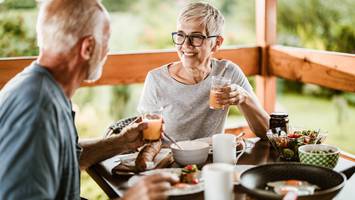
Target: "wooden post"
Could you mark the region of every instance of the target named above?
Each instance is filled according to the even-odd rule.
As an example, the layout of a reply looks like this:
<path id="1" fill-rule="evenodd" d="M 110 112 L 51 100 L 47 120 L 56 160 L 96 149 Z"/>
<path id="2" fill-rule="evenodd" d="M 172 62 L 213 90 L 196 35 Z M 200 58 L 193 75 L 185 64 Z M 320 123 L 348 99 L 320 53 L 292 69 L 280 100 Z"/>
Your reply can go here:
<path id="1" fill-rule="evenodd" d="M 273 112 L 275 108 L 276 96 L 276 78 L 269 75 L 269 46 L 276 43 L 276 27 L 277 5 L 277 0 L 256 0 L 256 33 L 257 45 L 261 47 L 261 53 L 260 70 L 261 76 L 256 76 L 256 94 L 266 111 L 269 113 Z"/>

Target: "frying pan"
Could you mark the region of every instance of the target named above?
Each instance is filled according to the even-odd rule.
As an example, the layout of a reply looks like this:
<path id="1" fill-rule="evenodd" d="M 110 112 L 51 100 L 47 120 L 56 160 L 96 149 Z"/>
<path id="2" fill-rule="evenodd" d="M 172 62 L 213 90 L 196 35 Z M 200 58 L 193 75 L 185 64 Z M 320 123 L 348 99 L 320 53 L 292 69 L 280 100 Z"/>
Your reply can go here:
<path id="1" fill-rule="evenodd" d="M 251 196 L 258 199 L 281 199 L 284 197 L 266 189 L 265 188 L 268 182 L 292 179 L 302 180 L 318 186 L 322 188 L 311 195 L 299 196 L 298 200 L 307 200 L 332 199 L 344 187 L 346 180 L 350 178 L 355 171 L 355 166 L 348 168 L 340 173 L 331 169 L 298 163 L 276 163 L 272 164 L 267 164 L 248 169 L 241 174 L 240 181 L 241 189 Z"/>

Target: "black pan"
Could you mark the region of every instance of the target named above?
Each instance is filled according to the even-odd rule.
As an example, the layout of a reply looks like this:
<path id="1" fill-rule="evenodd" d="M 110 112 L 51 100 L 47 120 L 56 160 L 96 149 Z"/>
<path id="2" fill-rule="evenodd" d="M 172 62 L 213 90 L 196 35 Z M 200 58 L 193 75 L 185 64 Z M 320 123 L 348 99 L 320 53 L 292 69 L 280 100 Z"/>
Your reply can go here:
<path id="1" fill-rule="evenodd" d="M 350 178 L 355 171 L 355 166 L 352 167 L 340 173 L 330 169 L 316 166 L 297 163 L 276 163 L 272 164 L 267 164 L 258 166 L 247 170 L 242 173 L 240 179 L 241 188 L 248 194 L 253 197 L 259 199 L 281 199 L 284 197 L 266 189 L 265 188 L 268 182 L 292 179 L 302 180 L 307 181 L 312 184 L 315 184 L 322 189 L 316 191 L 313 195 L 299 196 L 298 200 L 327 199 L 331 199 L 344 187 L 346 180 Z"/>

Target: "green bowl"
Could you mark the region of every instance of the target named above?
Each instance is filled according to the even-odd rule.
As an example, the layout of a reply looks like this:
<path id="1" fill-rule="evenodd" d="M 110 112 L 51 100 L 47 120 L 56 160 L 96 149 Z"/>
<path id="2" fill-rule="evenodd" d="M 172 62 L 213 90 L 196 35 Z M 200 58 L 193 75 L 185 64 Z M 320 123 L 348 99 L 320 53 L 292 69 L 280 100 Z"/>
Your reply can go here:
<path id="1" fill-rule="evenodd" d="M 310 145 L 306 145 L 300 146 L 298 150 L 300 162 L 305 164 L 309 164 L 319 166 L 326 167 L 332 169 L 335 167 L 338 161 L 340 152 L 339 148 L 338 148 L 334 146 L 322 144 L 308 144 Z"/>

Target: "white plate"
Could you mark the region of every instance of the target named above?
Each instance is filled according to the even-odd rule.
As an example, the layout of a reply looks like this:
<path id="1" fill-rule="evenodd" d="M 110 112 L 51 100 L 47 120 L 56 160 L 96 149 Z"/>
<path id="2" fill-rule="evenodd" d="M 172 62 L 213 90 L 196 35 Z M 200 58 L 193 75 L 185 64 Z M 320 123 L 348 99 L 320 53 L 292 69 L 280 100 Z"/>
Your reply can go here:
<path id="1" fill-rule="evenodd" d="M 172 189 L 168 191 L 168 195 L 171 196 L 176 196 L 192 194 L 200 192 L 204 190 L 204 186 L 203 182 L 201 182 L 197 184 L 193 184 L 186 186 L 188 187 L 180 188 L 172 187 Z M 170 173 L 175 174 L 178 176 L 180 176 L 182 169 L 180 168 L 165 168 L 161 169 L 158 169 L 142 172 L 140 176 L 137 175 L 132 177 L 128 180 L 128 186 L 131 187 L 137 183 L 142 176 L 143 175 L 150 175 L 162 173 Z"/>
<path id="2" fill-rule="evenodd" d="M 118 155 L 111 159 L 109 160 L 113 160 L 114 164 L 113 166 L 116 166 L 122 163 L 123 164 L 127 166 L 134 167 L 136 158 L 138 156 L 138 152 L 133 153 Z M 171 149 L 167 148 L 162 148 L 159 153 L 158 153 L 154 159 L 154 161 L 150 167 L 150 169 L 156 168 L 157 165 L 165 158 L 170 154 L 171 154 Z M 134 174 L 133 172 L 125 171 L 121 171 L 117 170 L 113 173 L 120 175 L 132 175 Z M 109 170 L 112 171 L 112 169 Z"/>

